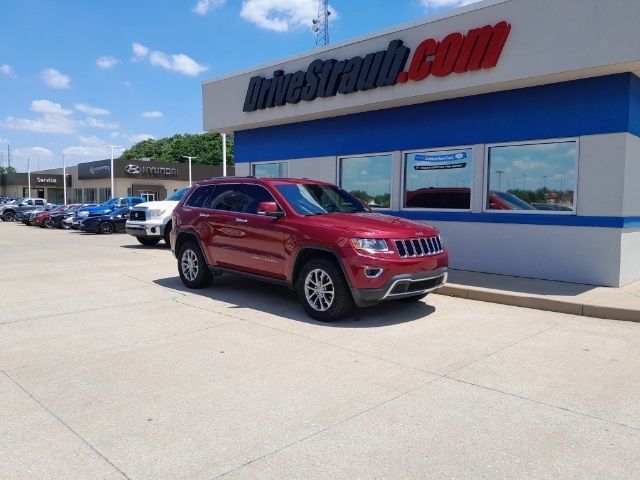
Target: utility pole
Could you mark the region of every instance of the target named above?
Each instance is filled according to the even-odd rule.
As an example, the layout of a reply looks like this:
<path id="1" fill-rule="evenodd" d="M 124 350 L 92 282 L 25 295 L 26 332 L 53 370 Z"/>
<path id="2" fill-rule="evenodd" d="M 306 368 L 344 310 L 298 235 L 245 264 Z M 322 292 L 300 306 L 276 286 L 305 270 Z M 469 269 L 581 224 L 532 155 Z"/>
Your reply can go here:
<path id="1" fill-rule="evenodd" d="M 28 191 L 27 198 L 31 198 L 31 173 L 30 164 L 30 160 L 28 157 L 27 161 L 28 177 Z"/>
<path id="2" fill-rule="evenodd" d="M 66 206 L 67 202 L 67 198 L 66 171 L 66 167 L 65 156 L 63 153 L 62 157 L 63 169 L 63 191 L 64 203 Z"/>
<path id="3" fill-rule="evenodd" d="M 189 163 L 189 187 L 193 186 L 192 185 L 192 159 L 196 159 L 198 157 L 196 156 L 184 156 L 182 157 L 188 159 Z"/>
<path id="4" fill-rule="evenodd" d="M 497 170 L 496 173 L 498 176 L 499 185 L 498 187 L 498 191 L 501 191 L 501 179 L 504 172 L 503 170 Z"/>
<path id="5" fill-rule="evenodd" d="M 329 43 L 329 18 L 330 14 L 328 0 L 318 0 L 318 13 L 317 17 L 313 19 L 313 30 L 316 34 L 316 48 L 324 46 Z"/>

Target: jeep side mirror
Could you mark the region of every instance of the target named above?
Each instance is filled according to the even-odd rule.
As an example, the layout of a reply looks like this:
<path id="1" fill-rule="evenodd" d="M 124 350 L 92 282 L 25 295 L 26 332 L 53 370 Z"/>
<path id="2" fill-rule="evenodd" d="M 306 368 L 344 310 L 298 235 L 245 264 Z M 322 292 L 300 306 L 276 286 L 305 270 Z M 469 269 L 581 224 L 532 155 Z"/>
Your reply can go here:
<path id="1" fill-rule="evenodd" d="M 276 202 L 261 202 L 257 208 L 257 214 L 275 218 L 280 218 L 284 217 L 284 213 L 279 208 Z"/>

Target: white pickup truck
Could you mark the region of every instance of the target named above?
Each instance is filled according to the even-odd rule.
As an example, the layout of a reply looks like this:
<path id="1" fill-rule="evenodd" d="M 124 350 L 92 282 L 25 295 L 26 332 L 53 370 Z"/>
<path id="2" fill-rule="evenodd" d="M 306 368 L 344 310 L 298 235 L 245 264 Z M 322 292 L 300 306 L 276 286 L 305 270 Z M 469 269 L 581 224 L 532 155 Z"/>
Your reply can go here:
<path id="1" fill-rule="evenodd" d="M 169 246 L 169 235 L 172 228 L 171 221 L 171 215 L 175 207 L 190 188 L 184 188 L 177 191 L 163 201 L 155 201 L 142 203 L 137 205 L 130 210 L 129 217 L 126 223 L 126 233 L 135 237 L 142 245 L 151 246 L 155 245 L 162 240 Z"/>

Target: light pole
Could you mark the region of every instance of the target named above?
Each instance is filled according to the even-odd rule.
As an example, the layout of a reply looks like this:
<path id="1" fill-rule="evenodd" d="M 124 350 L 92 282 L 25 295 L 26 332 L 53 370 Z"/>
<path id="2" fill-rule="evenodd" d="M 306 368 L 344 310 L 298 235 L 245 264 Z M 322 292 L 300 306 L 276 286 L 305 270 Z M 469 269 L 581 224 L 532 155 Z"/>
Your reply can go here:
<path id="1" fill-rule="evenodd" d="M 227 156 L 226 133 L 222 133 L 222 143 L 223 163 L 223 177 L 227 177 Z"/>
<path id="2" fill-rule="evenodd" d="M 67 204 L 67 200 L 66 171 L 66 167 L 65 156 L 63 153 L 62 157 L 63 169 L 63 192 L 64 204 L 66 205 Z"/>
<path id="3" fill-rule="evenodd" d="M 501 191 L 501 180 L 502 176 L 504 173 L 504 171 L 500 170 L 496 170 L 496 173 L 498 176 L 499 183 L 498 190 Z"/>
<path id="4" fill-rule="evenodd" d="M 115 194 L 114 178 L 114 149 L 119 148 L 123 148 L 123 147 L 115 145 L 105 145 L 106 147 L 111 149 L 111 160 L 110 164 L 111 184 L 111 198 L 114 198 Z"/>
<path id="5" fill-rule="evenodd" d="M 28 157 L 27 161 L 28 179 L 28 191 L 27 198 L 31 198 L 31 175 L 30 164 L 30 160 Z"/>
<path id="6" fill-rule="evenodd" d="M 196 159 L 198 157 L 196 156 L 181 156 L 189 160 L 189 185 L 191 188 L 192 184 L 192 159 Z"/>

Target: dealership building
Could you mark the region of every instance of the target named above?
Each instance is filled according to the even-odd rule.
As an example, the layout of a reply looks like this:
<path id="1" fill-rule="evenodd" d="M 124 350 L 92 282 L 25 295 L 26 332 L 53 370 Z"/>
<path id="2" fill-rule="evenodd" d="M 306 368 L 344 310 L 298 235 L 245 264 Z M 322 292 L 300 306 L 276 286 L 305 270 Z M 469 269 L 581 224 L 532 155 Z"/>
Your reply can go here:
<path id="1" fill-rule="evenodd" d="M 439 227 L 450 252 L 451 267 L 457 269 L 618 287 L 640 279 L 640 27 L 640 0 L 487 0 L 465 7 L 203 83 L 204 130 L 234 134 L 237 175 L 304 177 L 335 182 L 383 213 L 425 222 Z"/>
<path id="2" fill-rule="evenodd" d="M 185 163 L 168 163 L 149 160 L 131 160 L 120 158 L 113 161 L 114 175 L 114 194 L 111 193 L 111 159 L 83 163 L 66 168 L 67 203 L 101 203 L 113 197 L 132 196 L 142 196 L 146 201 L 163 200 L 177 190 L 189 186 L 189 165 Z M 19 197 L 29 197 L 46 198 L 49 202 L 60 204 L 64 202 L 64 179 L 62 169 L 31 172 L 31 192 L 27 173 L 3 174 L 0 180 L 0 195 Z M 193 182 L 216 176 L 222 176 L 222 166 L 214 166 L 195 164 L 191 168 L 191 178 Z M 233 167 L 229 167 L 229 174 L 233 174 Z"/>

